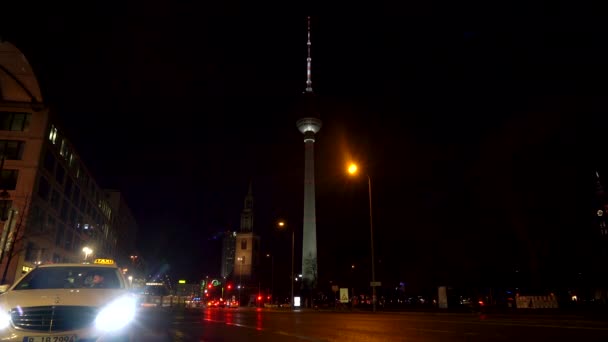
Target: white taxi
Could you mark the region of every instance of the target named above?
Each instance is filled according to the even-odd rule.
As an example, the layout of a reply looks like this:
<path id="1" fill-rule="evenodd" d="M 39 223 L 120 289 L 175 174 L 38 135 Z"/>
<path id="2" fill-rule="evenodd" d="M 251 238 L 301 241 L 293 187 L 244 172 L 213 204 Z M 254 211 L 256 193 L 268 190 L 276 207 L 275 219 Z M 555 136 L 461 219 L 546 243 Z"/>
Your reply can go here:
<path id="1" fill-rule="evenodd" d="M 0 295 L 0 341 L 39 342 L 75 342 L 128 341 L 130 337 L 130 323 L 136 318 L 136 298 L 130 294 L 128 283 L 112 259 L 96 259 L 94 263 L 76 264 L 60 264 L 40 265 L 25 275 L 4 293 Z"/>

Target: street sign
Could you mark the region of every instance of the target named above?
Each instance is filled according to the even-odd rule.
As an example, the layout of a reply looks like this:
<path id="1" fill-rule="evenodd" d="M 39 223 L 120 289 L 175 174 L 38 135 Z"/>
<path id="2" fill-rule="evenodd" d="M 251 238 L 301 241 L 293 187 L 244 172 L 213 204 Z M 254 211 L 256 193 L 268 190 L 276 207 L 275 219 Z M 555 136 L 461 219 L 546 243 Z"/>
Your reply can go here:
<path id="1" fill-rule="evenodd" d="M 340 288 L 340 302 L 343 303 L 348 303 L 349 301 L 348 292 L 348 288 Z"/>
<path id="2" fill-rule="evenodd" d="M 338 285 L 332 285 L 332 291 L 334 292 L 338 292 L 339 290 L 339 289 Z"/>
<path id="3" fill-rule="evenodd" d="M 447 288 L 446 286 L 441 286 L 439 287 L 438 288 L 438 300 L 439 308 L 443 309 L 447 309 L 448 307 Z"/>
<path id="4" fill-rule="evenodd" d="M 377 281 L 378 282 L 370 282 L 370 286 L 373 287 L 379 287 L 381 286 L 381 282 Z"/>

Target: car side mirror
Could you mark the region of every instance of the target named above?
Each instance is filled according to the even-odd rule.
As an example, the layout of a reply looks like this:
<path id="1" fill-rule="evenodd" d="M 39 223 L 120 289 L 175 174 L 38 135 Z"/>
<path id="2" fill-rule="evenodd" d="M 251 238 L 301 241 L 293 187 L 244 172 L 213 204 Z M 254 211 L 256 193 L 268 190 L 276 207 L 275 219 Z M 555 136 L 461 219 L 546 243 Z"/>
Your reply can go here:
<path id="1" fill-rule="evenodd" d="M 0 285 L 0 294 L 3 293 L 5 293 L 10 288 L 11 284 L 2 284 L 4 285 Z"/>

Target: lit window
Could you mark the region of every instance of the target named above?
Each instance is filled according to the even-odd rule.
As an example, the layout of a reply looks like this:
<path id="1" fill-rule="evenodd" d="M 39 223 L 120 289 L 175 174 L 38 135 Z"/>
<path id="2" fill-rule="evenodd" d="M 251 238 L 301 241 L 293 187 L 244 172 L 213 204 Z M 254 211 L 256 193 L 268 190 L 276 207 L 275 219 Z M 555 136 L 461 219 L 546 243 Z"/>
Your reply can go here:
<path id="1" fill-rule="evenodd" d="M 68 166 L 71 167 L 72 167 L 76 159 L 76 158 L 73 153 L 69 153 L 69 155 L 67 159 L 68 159 Z"/>
<path id="2" fill-rule="evenodd" d="M 53 125 L 51 125 L 51 127 L 49 135 L 49 140 L 52 142 L 50 143 L 56 144 L 57 134 L 57 128 Z"/>
<path id="3" fill-rule="evenodd" d="M 61 139 L 60 155 L 64 157 L 66 157 L 68 154 L 68 148 L 67 141 L 65 139 Z"/>

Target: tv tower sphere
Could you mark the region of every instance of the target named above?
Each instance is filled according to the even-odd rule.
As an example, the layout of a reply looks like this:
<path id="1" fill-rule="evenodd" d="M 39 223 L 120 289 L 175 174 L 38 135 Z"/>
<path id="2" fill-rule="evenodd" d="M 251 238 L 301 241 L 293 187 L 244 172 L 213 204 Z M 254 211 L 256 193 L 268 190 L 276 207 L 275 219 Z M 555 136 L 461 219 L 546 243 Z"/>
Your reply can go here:
<path id="1" fill-rule="evenodd" d="M 312 117 L 305 117 L 305 118 L 298 119 L 296 123 L 297 127 L 301 133 L 306 134 L 307 132 L 311 132 L 315 134 L 320 130 L 322 126 L 322 122 L 320 119 Z"/>

